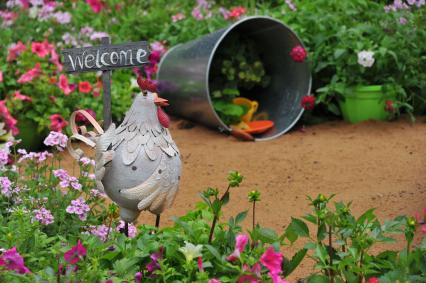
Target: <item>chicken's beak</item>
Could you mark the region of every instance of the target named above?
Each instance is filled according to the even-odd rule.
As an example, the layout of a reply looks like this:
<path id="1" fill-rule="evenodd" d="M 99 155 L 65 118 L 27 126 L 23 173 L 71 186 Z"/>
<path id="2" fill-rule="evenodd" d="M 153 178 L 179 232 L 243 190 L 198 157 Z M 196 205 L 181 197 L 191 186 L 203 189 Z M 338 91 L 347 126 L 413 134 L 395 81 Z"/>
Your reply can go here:
<path id="1" fill-rule="evenodd" d="M 169 105 L 168 101 L 169 100 L 158 97 L 158 95 L 155 95 L 154 103 L 158 106 L 163 106 L 161 107 L 167 106 Z"/>

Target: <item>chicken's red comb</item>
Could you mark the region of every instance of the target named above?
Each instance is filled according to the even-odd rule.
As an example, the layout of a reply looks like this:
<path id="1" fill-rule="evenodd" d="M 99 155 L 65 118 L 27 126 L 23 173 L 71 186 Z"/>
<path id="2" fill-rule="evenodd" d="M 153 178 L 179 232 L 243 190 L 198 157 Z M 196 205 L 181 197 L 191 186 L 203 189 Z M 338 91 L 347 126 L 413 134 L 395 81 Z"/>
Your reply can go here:
<path id="1" fill-rule="evenodd" d="M 157 88 L 156 84 L 152 81 L 147 79 L 143 79 L 142 76 L 138 76 L 137 81 L 138 84 L 142 91 L 146 90 L 152 92 L 157 92 Z"/>

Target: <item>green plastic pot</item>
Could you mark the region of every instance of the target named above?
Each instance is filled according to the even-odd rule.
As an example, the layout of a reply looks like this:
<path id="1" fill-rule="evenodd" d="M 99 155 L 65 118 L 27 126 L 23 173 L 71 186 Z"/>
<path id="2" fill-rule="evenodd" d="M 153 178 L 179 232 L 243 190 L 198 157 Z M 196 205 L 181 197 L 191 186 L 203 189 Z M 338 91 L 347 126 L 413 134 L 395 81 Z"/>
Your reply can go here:
<path id="1" fill-rule="evenodd" d="M 379 120 L 381 121 L 389 119 L 391 114 L 385 110 L 386 102 L 388 100 L 395 100 L 395 94 L 386 94 L 384 93 L 381 85 L 374 85 L 372 86 L 359 86 L 349 89 L 342 99 L 339 99 L 339 104 L 344 120 L 353 123 L 369 120 Z"/>
<path id="2" fill-rule="evenodd" d="M 45 135 L 37 130 L 38 126 L 34 121 L 26 119 L 22 120 L 18 121 L 19 134 L 15 138 L 16 140 L 20 139 L 22 141 L 18 144 L 18 148 L 22 148 L 28 151 L 37 151 L 41 149 Z"/>

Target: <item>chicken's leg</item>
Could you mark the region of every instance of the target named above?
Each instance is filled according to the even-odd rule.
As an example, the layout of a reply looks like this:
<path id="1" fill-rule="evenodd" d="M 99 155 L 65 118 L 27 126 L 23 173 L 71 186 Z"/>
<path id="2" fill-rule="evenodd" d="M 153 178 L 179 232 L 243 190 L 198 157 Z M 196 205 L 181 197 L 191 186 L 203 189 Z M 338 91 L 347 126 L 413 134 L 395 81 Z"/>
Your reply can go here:
<path id="1" fill-rule="evenodd" d="M 160 215 L 162 214 L 157 214 L 156 217 L 155 227 L 158 229 L 159 228 L 160 220 Z"/>

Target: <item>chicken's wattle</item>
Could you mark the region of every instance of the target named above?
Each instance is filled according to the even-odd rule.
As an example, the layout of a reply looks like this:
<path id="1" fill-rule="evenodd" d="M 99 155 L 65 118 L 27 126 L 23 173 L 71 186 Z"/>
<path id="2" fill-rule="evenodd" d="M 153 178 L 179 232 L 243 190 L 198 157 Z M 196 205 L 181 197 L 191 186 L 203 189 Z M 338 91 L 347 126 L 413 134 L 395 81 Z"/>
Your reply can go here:
<path id="1" fill-rule="evenodd" d="M 167 114 L 163 111 L 161 107 L 157 107 L 157 111 L 158 119 L 160 123 L 164 128 L 168 128 L 170 124 L 170 120 Z"/>

